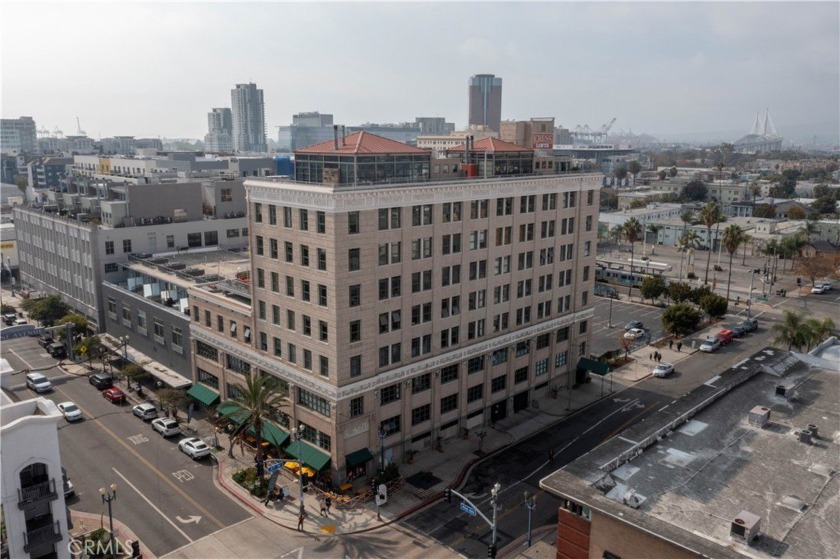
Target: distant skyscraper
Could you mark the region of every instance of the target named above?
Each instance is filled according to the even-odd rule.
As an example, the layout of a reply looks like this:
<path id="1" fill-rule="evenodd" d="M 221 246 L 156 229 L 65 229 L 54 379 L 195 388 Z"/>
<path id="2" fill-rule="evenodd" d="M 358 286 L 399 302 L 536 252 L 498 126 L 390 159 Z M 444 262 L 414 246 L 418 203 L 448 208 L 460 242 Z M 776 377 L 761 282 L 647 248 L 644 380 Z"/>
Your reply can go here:
<path id="1" fill-rule="evenodd" d="M 492 74 L 478 74 L 470 77 L 468 90 L 469 104 L 469 125 L 485 125 L 494 131 L 499 132 L 501 122 L 502 78 L 496 77 Z"/>
<path id="2" fill-rule="evenodd" d="M 24 116 L 17 119 L 4 119 L 0 120 L 0 150 L 3 153 L 17 153 L 24 152 L 30 154 L 36 153 L 38 149 L 36 125 L 32 117 Z"/>
<path id="3" fill-rule="evenodd" d="M 263 90 L 257 88 L 253 82 L 248 84 L 237 84 L 235 89 L 231 91 L 232 107 L 233 145 L 234 149 L 239 152 L 267 152 L 265 129 Z"/>
<path id="4" fill-rule="evenodd" d="M 233 121 L 231 108 L 213 108 L 212 112 L 208 113 L 208 133 L 205 137 L 205 150 L 209 152 L 233 152 Z"/>

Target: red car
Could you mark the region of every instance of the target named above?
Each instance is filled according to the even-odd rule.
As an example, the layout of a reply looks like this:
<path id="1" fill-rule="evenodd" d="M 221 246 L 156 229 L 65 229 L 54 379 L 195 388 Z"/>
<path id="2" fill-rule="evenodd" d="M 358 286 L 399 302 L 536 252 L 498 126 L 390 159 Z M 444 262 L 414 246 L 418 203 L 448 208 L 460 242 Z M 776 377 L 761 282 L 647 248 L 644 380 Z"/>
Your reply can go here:
<path id="1" fill-rule="evenodd" d="M 107 400 L 115 404 L 123 404 L 126 400 L 126 395 L 120 389 L 115 387 L 111 387 L 106 389 L 102 391 L 102 396 Z"/>

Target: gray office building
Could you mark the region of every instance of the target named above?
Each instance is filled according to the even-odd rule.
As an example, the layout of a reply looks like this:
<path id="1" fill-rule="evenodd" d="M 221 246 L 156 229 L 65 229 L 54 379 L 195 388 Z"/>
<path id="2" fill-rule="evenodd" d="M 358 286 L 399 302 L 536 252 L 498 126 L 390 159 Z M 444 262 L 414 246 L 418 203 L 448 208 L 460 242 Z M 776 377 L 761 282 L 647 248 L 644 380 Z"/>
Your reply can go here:
<path id="1" fill-rule="evenodd" d="M 205 150 L 208 152 L 233 152 L 233 120 L 231 108 L 223 108 L 213 108 L 208 115 L 208 133 L 205 137 Z"/>
<path id="2" fill-rule="evenodd" d="M 238 152 L 267 152 L 267 146 L 265 130 L 265 123 L 263 90 L 257 88 L 255 83 L 237 84 L 231 92 L 232 107 L 233 149 Z"/>
<path id="3" fill-rule="evenodd" d="M 484 125 L 499 133 L 501 124 L 502 82 L 502 78 L 496 77 L 492 74 L 478 74 L 470 77 L 468 90 L 469 110 L 468 125 Z"/>

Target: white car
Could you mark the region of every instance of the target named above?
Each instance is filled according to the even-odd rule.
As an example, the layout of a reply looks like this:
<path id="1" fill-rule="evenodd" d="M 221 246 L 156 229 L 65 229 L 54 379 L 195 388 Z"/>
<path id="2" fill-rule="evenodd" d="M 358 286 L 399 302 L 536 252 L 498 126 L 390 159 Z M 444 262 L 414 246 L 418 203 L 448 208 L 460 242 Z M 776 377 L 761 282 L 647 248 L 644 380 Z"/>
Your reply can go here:
<path id="1" fill-rule="evenodd" d="M 40 373 L 33 372 L 26 374 L 26 386 L 37 393 L 48 392 L 52 390 L 52 386 L 51 383 L 47 377 Z"/>
<path id="2" fill-rule="evenodd" d="M 81 411 L 72 401 L 68 401 L 57 404 L 58 409 L 64 415 L 65 419 L 69 422 L 75 421 L 83 419 L 83 415 Z"/>
<path id="3" fill-rule="evenodd" d="M 624 334 L 624 338 L 629 339 L 635 340 L 636 339 L 643 338 L 646 334 L 644 330 L 640 328 L 632 328 Z"/>
<path id="4" fill-rule="evenodd" d="M 704 352 L 711 353 L 715 351 L 721 347 L 721 342 L 717 337 L 713 337 L 705 340 L 700 346 L 699 351 Z"/>
<path id="5" fill-rule="evenodd" d="M 812 286 L 811 293 L 814 294 L 821 294 L 827 292 L 823 284 L 816 284 L 813 288 Z"/>
<path id="6" fill-rule="evenodd" d="M 145 421 L 157 418 L 158 415 L 157 410 L 154 404 L 147 403 L 143 403 L 133 407 L 133 414 Z"/>
<path id="7" fill-rule="evenodd" d="M 824 292 L 828 292 L 832 290 L 832 284 L 829 282 L 825 282 L 821 284 L 823 288 Z"/>
<path id="8" fill-rule="evenodd" d="M 180 450 L 194 459 L 202 458 L 209 455 L 211 451 L 210 447 L 205 442 L 198 438 L 191 437 L 181 440 L 179 443 L 179 450 Z"/>
<path id="9" fill-rule="evenodd" d="M 674 372 L 674 365 L 667 363 L 660 363 L 653 369 L 652 373 L 654 377 L 664 378 Z"/>
<path id="10" fill-rule="evenodd" d="M 162 437 L 167 437 L 179 434 L 181 433 L 178 423 L 175 419 L 166 417 L 168 418 L 161 418 L 153 420 L 151 423 L 153 429 L 161 434 Z"/>

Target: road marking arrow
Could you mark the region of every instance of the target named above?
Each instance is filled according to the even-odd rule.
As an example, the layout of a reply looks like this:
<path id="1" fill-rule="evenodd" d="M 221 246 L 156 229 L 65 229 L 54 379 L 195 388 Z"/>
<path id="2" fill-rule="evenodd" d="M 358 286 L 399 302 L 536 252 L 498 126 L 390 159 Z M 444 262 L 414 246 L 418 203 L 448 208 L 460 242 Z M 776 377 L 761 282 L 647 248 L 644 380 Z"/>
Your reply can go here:
<path id="1" fill-rule="evenodd" d="M 176 520 L 180 522 L 185 524 L 190 523 L 194 523 L 198 524 L 202 517 L 200 516 L 190 516 L 185 519 L 181 518 L 180 516 L 176 516 Z"/>

